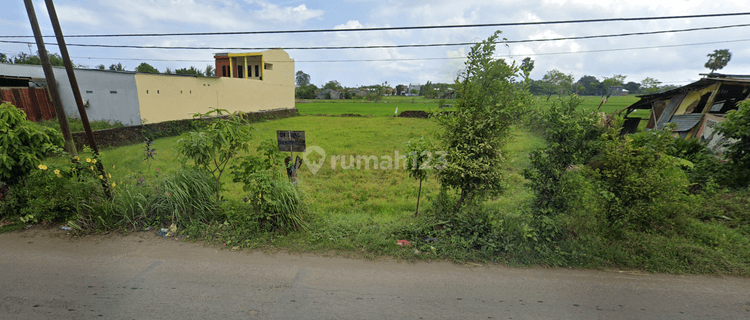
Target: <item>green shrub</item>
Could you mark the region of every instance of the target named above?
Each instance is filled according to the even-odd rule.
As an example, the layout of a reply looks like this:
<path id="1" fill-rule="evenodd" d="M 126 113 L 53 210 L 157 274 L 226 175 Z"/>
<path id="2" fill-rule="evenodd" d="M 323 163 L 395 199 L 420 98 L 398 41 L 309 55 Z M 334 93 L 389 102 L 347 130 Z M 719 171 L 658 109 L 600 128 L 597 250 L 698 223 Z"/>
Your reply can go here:
<path id="1" fill-rule="evenodd" d="M 525 178 L 529 180 L 529 185 L 534 192 L 533 213 L 538 218 L 569 212 L 571 193 L 576 188 L 567 181 L 568 170 L 573 166 L 579 166 L 588 162 L 598 150 L 601 143 L 600 138 L 602 131 L 597 125 L 599 115 L 575 109 L 583 102 L 582 98 L 575 96 L 561 97 L 558 101 L 553 102 L 549 109 L 541 111 L 538 120 L 547 141 L 547 147 L 541 150 L 533 151 L 530 155 L 531 167 L 524 171 Z"/>
<path id="2" fill-rule="evenodd" d="M 33 216 L 32 222 L 39 222 L 43 221 L 54 222 L 65 221 L 79 215 L 88 216 L 103 202 L 107 201 L 101 187 L 101 177 L 96 169 L 96 160 L 90 158 L 85 161 L 76 161 L 63 165 L 48 165 L 40 164 L 8 193 L 7 199 L 0 204 L 0 208 L 5 214 L 25 217 Z"/>
<path id="3" fill-rule="evenodd" d="M 525 108 L 529 105 L 531 97 L 524 82 L 519 83 L 519 79 L 523 79 L 523 74 L 518 66 L 493 57 L 500 31 L 475 46 L 469 52 L 465 68 L 461 75 L 456 81 L 460 98 L 455 106 L 455 112 L 438 114 L 433 117 L 443 129 L 438 137 L 447 152 L 445 169 L 438 172 L 440 182 L 443 186 L 456 189 L 459 193 L 458 207 L 474 199 L 482 200 L 501 192 L 503 185 L 503 175 L 504 147 L 512 137 L 510 133 Z"/>
<path id="4" fill-rule="evenodd" d="M 607 139 L 596 162 L 592 177 L 598 181 L 601 195 L 606 201 L 604 210 L 608 226 L 614 230 L 628 229 L 638 231 L 651 231 L 667 225 L 680 213 L 676 208 L 683 199 L 688 183 L 685 173 L 680 169 L 681 161 L 664 153 L 671 140 L 671 128 L 658 132 L 651 146 L 636 146 L 630 136 L 621 137 L 612 131 L 607 135 Z"/>
<path id="5" fill-rule="evenodd" d="M 64 144 L 62 136 L 53 129 L 40 126 L 26 119 L 26 113 L 12 105 L 3 102 L 0 106 L 0 181 L 12 186 L 18 183 L 38 166 L 43 158 L 51 151 L 61 151 Z"/>
<path id="6" fill-rule="evenodd" d="M 735 186 L 746 187 L 750 184 L 750 101 L 745 101 L 739 104 L 739 109 L 728 112 L 726 119 L 719 124 L 717 131 L 728 139 L 735 139 L 727 147 L 724 155 L 729 159 L 729 165 L 731 172 L 732 182 Z"/>
<path id="7" fill-rule="evenodd" d="M 304 216 L 307 210 L 302 193 L 296 183 L 289 182 L 284 167 L 281 162 L 282 156 L 278 150 L 278 146 L 270 140 L 264 140 L 256 150 L 263 156 L 255 155 L 244 157 L 239 164 L 232 166 L 233 181 L 243 183 L 243 190 L 249 193 L 247 200 L 248 205 L 252 206 L 259 225 L 266 231 L 280 231 L 284 232 L 304 228 Z M 247 224 L 247 218 L 238 217 L 236 223 Z"/>
<path id="8" fill-rule="evenodd" d="M 172 173 L 165 175 L 164 179 L 157 188 L 155 193 L 151 197 L 151 206 L 155 214 L 163 222 L 169 222 L 181 225 L 189 225 L 202 223 L 207 224 L 217 219 L 217 203 L 213 197 L 215 193 L 215 187 L 213 179 L 209 174 L 202 170 L 196 170 L 187 166 Z"/>

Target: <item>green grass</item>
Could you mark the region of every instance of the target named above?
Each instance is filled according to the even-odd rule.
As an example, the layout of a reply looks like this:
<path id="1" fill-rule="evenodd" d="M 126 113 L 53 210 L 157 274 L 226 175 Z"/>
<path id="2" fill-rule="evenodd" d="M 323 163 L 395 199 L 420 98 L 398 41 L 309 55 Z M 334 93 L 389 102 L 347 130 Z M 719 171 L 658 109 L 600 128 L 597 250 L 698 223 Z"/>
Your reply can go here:
<path id="1" fill-rule="evenodd" d="M 750 253 L 743 251 L 750 243 L 747 212 L 750 207 L 748 192 L 718 194 L 722 201 L 698 200 L 691 207 L 704 211 L 690 213 L 681 222 L 680 234 L 655 234 L 633 233 L 616 242 L 597 229 L 601 227 L 593 210 L 563 218 L 576 226 L 564 240 L 552 246 L 532 241 L 533 230 L 529 229 L 529 212 L 533 194 L 527 186 L 522 172 L 529 164 L 528 153 L 545 145 L 543 138 L 521 128 L 514 131 L 515 137 L 506 148 L 506 188 L 502 195 L 488 201 L 484 207 L 493 226 L 502 229 L 499 242 L 509 242 L 510 246 L 502 254 L 488 256 L 470 245 L 466 247 L 464 238 L 444 235 L 430 217 L 430 209 L 439 191 L 439 184 L 433 174 L 423 184 L 420 219 L 414 217 L 418 182 L 410 178 L 404 169 L 363 169 L 342 169 L 340 160 L 332 167 L 331 156 L 345 156 L 348 164 L 350 156 L 376 156 L 379 161 L 403 155 L 405 140 L 431 136 L 438 127 L 430 120 L 387 117 L 344 117 L 303 116 L 253 124 L 257 130 L 253 145 L 258 145 L 262 139 L 275 139 L 277 130 L 305 130 L 308 149 L 316 145 L 326 152 L 325 163 L 315 175 L 303 165 L 298 175 L 310 211 L 306 219 L 308 230 L 286 233 L 258 233 L 223 223 L 206 233 L 204 240 L 233 247 L 266 248 L 372 258 L 385 255 L 403 259 L 450 259 L 456 261 L 495 261 L 518 265 L 571 266 L 589 268 L 620 268 L 675 273 L 708 273 L 750 275 Z M 152 146 L 157 154 L 150 164 L 144 160 L 143 144 L 102 150 L 102 162 L 117 184 L 115 191 L 124 189 L 123 184 L 134 184 L 138 178 L 153 180 L 181 167 L 175 145 L 178 137 L 156 139 Z M 236 206 L 244 206 L 239 200 L 246 196 L 240 184 L 234 183 L 227 172 L 223 178 L 222 198 Z M 363 111 L 390 108 L 390 103 L 362 103 L 351 107 Z M 425 235 L 443 236 L 438 244 L 426 244 L 420 240 Z M 397 247 L 394 242 L 405 238 L 415 243 L 413 248 Z M 613 110 L 630 102 L 624 98 L 611 100 Z M 598 105 L 594 98 L 588 98 L 582 109 Z M 327 104 L 345 106 L 343 101 Z M 414 254 L 414 248 L 420 249 L 421 254 Z"/>
<path id="2" fill-rule="evenodd" d="M 114 128 L 123 127 L 123 124 L 119 122 L 113 122 L 102 120 L 96 121 L 90 121 L 90 125 L 93 131 L 98 130 Z M 71 132 L 81 132 L 85 131 L 81 120 L 77 118 L 72 118 L 68 117 L 68 122 Z M 60 131 L 60 125 L 58 119 L 51 119 L 38 122 L 40 124 L 44 126 L 53 128 Z"/>

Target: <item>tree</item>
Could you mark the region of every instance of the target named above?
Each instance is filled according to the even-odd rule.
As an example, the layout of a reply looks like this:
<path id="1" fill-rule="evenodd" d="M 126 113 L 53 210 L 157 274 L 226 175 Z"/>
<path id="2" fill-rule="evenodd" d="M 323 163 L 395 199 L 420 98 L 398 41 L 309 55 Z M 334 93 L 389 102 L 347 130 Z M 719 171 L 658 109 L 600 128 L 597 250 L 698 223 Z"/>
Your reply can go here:
<path id="1" fill-rule="evenodd" d="M 37 55 L 31 55 L 21 52 L 19 54 L 11 58 L 7 58 L 8 62 L 16 64 L 41 65 L 41 60 L 37 52 Z M 64 66 L 64 62 L 61 56 L 56 53 L 52 53 L 54 54 L 49 55 L 50 64 L 54 66 L 60 66 L 60 67 Z"/>
<path id="2" fill-rule="evenodd" d="M 660 90 L 660 86 L 662 82 L 656 79 L 649 77 L 645 77 L 641 82 L 641 87 L 642 93 L 647 94 L 655 93 L 659 91 Z"/>
<path id="3" fill-rule="evenodd" d="M 344 89 L 343 88 L 339 82 L 335 80 L 332 80 L 328 82 L 321 88 L 323 89 L 340 90 Z"/>
<path id="4" fill-rule="evenodd" d="M 308 84 L 310 85 L 301 86 L 296 88 L 295 91 L 295 98 L 298 99 L 315 99 L 316 96 L 315 93 L 318 89 L 314 84 Z"/>
<path id="5" fill-rule="evenodd" d="M 704 67 L 708 68 L 712 71 L 709 73 L 715 73 L 713 71 L 723 69 L 727 65 L 731 58 L 731 52 L 727 49 L 722 49 L 720 50 L 716 50 L 712 53 L 707 55 L 709 58 L 707 62 L 705 63 Z"/>
<path id="6" fill-rule="evenodd" d="M 164 74 L 173 74 L 173 71 L 168 67 L 167 67 L 164 72 Z"/>
<path id="7" fill-rule="evenodd" d="M 150 65 L 144 62 L 143 62 L 135 68 L 135 71 L 141 73 L 147 73 L 158 74 L 159 72 L 157 69 Z"/>
<path id="8" fill-rule="evenodd" d="M 207 77 L 216 77 L 216 71 L 214 66 L 209 64 L 209 65 L 206 66 L 204 74 Z"/>
<path id="9" fill-rule="evenodd" d="M 624 80 L 628 77 L 620 74 L 616 74 L 611 77 L 604 77 L 604 81 L 603 79 L 602 84 L 607 94 L 611 94 L 610 90 L 613 87 L 623 86 Z"/>
<path id="10" fill-rule="evenodd" d="M 486 40 L 475 45 L 469 53 L 465 68 L 455 82 L 460 94 L 453 113 L 438 113 L 434 117 L 443 130 L 437 135 L 447 153 L 445 157 L 445 167 L 437 173 L 443 188 L 452 188 L 460 193 L 457 204 L 459 208 L 466 202 L 480 201 L 487 197 L 500 193 L 503 185 L 503 150 L 508 141 L 512 140 L 511 129 L 523 111 L 530 103 L 531 97 L 525 84 L 519 85 L 514 79 L 523 76 L 519 67 L 515 64 L 509 65 L 503 60 L 494 60 L 495 47 L 500 31 L 497 31 Z"/>
<path id="11" fill-rule="evenodd" d="M 595 76 L 585 75 L 578 80 L 577 84 L 579 88 L 579 95 L 601 95 L 603 87 L 600 82 Z"/>
<path id="12" fill-rule="evenodd" d="M 397 95 L 401 95 L 407 91 L 408 89 L 408 87 L 400 84 L 396 86 L 396 91 Z"/>
<path id="13" fill-rule="evenodd" d="M 42 126 L 27 120 L 26 115 L 21 109 L 7 103 L 0 103 L 0 150 L 4 151 L 0 155 L 0 180 L 12 186 L 19 182 L 39 165 L 41 170 L 47 169 L 40 165 L 41 161 L 49 152 L 54 150 L 61 151 L 64 144 L 62 136 L 54 129 Z"/>
<path id="14" fill-rule="evenodd" d="M 750 124 L 750 102 L 745 101 L 739 104 L 738 110 L 734 110 L 727 113 L 726 119 L 719 124 L 718 131 L 725 138 L 735 140 L 726 146 L 725 156 L 730 160 L 729 164 L 732 168 L 731 172 L 736 184 L 742 187 L 746 187 L 750 182 Z"/>
<path id="15" fill-rule="evenodd" d="M 415 216 L 419 215 L 419 203 L 421 195 L 422 182 L 426 179 L 428 172 L 428 166 L 432 156 L 430 149 L 431 145 L 429 141 L 422 138 L 418 140 L 411 140 L 406 143 L 406 169 L 408 170 L 411 177 L 419 181 L 419 186 Z"/>
<path id="16" fill-rule="evenodd" d="M 301 71 L 297 71 L 296 75 L 295 80 L 296 85 L 302 87 L 302 86 L 306 86 L 310 84 L 310 75 L 307 74 L 300 70 Z"/>
<path id="17" fill-rule="evenodd" d="M 125 67 L 120 63 L 116 64 L 113 64 L 109 66 L 109 70 L 118 71 L 125 71 Z"/>
<path id="18" fill-rule="evenodd" d="M 547 94 L 547 100 L 549 100 L 552 94 L 558 93 L 556 94 L 562 95 L 568 92 L 572 89 L 573 79 L 573 74 L 567 75 L 556 69 L 548 71 L 546 75 L 542 78 L 543 86 Z"/>
<path id="19" fill-rule="evenodd" d="M 10 63 L 13 61 L 9 60 L 9 59 L 7 55 L 3 53 L 0 53 L 0 63 Z"/>
<path id="20" fill-rule="evenodd" d="M 178 152 L 182 156 L 193 161 L 196 167 L 203 169 L 214 177 L 216 190 L 216 201 L 219 202 L 220 180 L 231 159 L 241 152 L 249 152 L 250 142 L 254 128 L 250 126 L 248 122 L 237 113 L 226 118 L 219 118 L 209 122 L 205 127 L 183 134 L 176 143 Z M 229 113 L 222 109 L 215 109 L 204 114 L 195 114 L 193 118 L 211 117 L 212 112 L 218 116 Z"/>
<path id="21" fill-rule="evenodd" d="M 177 69 L 173 72 L 176 74 L 181 75 L 186 75 L 203 76 L 203 72 L 199 70 L 193 66 L 192 65 L 189 69 L 185 68 Z"/>
<path id="22" fill-rule="evenodd" d="M 623 85 L 623 88 L 629 91 L 630 94 L 636 94 L 640 92 L 641 84 L 634 82 L 631 81 Z"/>
<path id="23" fill-rule="evenodd" d="M 526 73 L 530 73 L 534 68 L 534 60 L 533 60 L 529 57 L 523 58 L 520 69 Z"/>
<path id="24" fill-rule="evenodd" d="M 98 65 L 94 68 L 101 70 L 105 70 L 106 68 L 106 66 L 102 64 Z"/>

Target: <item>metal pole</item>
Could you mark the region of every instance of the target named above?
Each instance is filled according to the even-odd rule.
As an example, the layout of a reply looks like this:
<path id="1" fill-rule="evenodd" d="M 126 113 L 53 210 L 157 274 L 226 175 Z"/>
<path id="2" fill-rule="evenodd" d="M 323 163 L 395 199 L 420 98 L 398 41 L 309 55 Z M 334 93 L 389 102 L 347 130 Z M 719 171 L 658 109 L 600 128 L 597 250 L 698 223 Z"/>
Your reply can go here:
<path id="1" fill-rule="evenodd" d="M 80 116 L 87 138 L 89 144 L 95 154 L 95 158 L 99 158 L 99 151 L 94 138 L 83 102 L 72 64 L 67 49 L 64 38 L 56 12 L 54 5 L 52 0 L 45 0 L 46 5 L 51 21 L 65 66 Z M 97 167 L 102 177 L 102 185 L 107 196 L 111 196 L 106 173 L 103 166 L 102 161 L 97 161 Z M 29 0 L 24 0 L 28 2 Z"/>
<path id="2" fill-rule="evenodd" d="M 65 149 L 73 156 L 77 156 L 77 151 L 72 137 L 64 108 L 60 97 L 60 93 L 54 76 L 54 72 L 50 63 L 48 55 L 38 23 L 33 5 L 31 0 L 24 0 L 38 49 L 40 58 L 52 101 L 61 129 L 65 142 Z"/>

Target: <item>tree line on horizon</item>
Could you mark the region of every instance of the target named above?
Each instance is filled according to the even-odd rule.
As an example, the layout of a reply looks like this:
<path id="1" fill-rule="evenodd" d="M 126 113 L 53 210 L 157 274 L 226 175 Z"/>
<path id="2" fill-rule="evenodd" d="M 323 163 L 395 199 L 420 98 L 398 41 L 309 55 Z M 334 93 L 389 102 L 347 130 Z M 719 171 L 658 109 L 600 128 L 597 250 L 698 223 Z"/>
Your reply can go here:
<path id="1" fill-rule="evenodd" d="M 163 74 L 192 75 L 197 76 L 216 77 L 215 67 L 209 64 L 202 70 L 192 66 L 188 68 L 173 69 L 167 68 L 162 73 L 156 68 L 145 62 L 143 62 L 132 70 L 140 73 Z M 34 55 L 21 52 L 15 55 L 9 56 L 0 52 L 0 63 L 35 65 L 41 65 L 41 60 L 38 52 Z M 120 63 L 107 66 L 100 64 L 93 69 L 119 71 L 129 71 Z M 52 66 L 64 67 L 64 62 L 61 56 L 57 53 L 53 53 L 48 55 L 50 62 Z M 87 69 L 89 66 L 73 63 L 73 67 Z"/>

